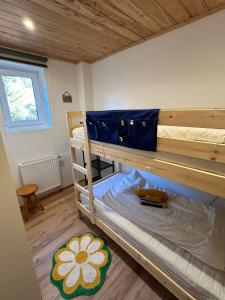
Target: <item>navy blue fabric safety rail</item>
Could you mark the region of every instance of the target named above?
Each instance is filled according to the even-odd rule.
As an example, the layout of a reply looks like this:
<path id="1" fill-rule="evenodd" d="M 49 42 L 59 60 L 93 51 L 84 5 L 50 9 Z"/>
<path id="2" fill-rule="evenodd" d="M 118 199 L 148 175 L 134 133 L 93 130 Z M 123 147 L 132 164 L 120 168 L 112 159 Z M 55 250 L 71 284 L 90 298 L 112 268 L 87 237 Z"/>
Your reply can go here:
<path id="1" fill-rule="evenodd" d="M 100 111 L 90 111 L 86 112 L 86 118 L 88 133 L 90 139 L 102 142 L 114 144 L 127 147 L 132 148 L 151 151 L 156 151 L 157 147 L 157 127 L 158 121 L 159 109 L 150 109 L 146 110 L 122 110 Z"/>

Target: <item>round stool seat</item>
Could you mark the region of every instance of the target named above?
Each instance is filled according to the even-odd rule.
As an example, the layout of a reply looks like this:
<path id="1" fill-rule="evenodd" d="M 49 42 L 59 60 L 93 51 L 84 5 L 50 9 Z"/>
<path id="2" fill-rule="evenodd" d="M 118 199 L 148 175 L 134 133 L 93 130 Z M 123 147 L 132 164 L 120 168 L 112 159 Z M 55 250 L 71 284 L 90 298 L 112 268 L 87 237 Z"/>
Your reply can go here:
<path id="1" fill-rule="evenodd" d="M 20 188 L 19 187 L 16 191 L 17 196 L 19 196 L 23 197 L 24 201 L 24 220 L 27 221 L 28 221 L 28 214 L 29 212 L 28 201 L 31 205 L 33 201 L 34 203 L 35 201 L 35 205 L 39 207 L 40 210 L 44 210 L 44 208 L 40 201 L 40 200 L 35 194 L 39 187 L 37 184 L 27 184 L 29 185 L 25 185 Z"/>
<path id="2" fill-rule="evenodd" d="M 29 196 L 33 194 L 38 190 L 39 186 L 35 184 L 27 184 L 29 185 L 25 185 L 20 188 L 17 189 L 16 194 L 19 196 L 25 197 Z"/>

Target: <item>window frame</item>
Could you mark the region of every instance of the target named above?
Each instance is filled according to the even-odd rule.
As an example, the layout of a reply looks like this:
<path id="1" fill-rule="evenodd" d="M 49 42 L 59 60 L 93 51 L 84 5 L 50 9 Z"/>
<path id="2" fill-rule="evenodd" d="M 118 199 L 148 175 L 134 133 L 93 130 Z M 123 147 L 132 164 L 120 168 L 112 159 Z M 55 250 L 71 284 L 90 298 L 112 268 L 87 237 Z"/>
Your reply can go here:
<path id="1" fill-rule="evenodd" d="M 43 129 L 47 128 L 51 128 L 51 118 L 48 100 L 47 90 L 46 85 L 44 73 L 43 69 L 39 67 L 22 64 L 3 61 L 0 60 L 0 100 L 4 117 L 5 122 L 5 126 L 9 132 L 28 131 Z M 31 79 L 32 83 L 38 120 L 25 120 L 13 121 L 11 115 L 8 101 L 7 96 L 5 92 L 5 87 L 3 82 L 2 75 L 11 76 L 17 76 Z"/>

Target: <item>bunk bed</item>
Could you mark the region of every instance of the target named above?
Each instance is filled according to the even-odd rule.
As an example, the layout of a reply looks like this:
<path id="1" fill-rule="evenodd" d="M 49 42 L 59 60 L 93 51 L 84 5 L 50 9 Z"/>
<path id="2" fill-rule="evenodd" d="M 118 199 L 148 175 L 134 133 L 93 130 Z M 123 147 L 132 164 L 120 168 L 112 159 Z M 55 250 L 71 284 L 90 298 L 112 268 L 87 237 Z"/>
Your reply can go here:
<path id="1" fill-rule="evenodd" d="M 76 202 L 80 216 L 84 214 L 115 241 L 149 272 L 173 293 L 178 299 L 225 299 L 225 273 L 206 264 L 172 242 L 154 233 L 149 234 L 128 218 L 114 210 L 103 201 L 105 193 L 114 183 L 122 180 L 125 175 L 120 172 L 105 178 L 93 184 L 92 179 L 91 154 L 115 161 L 177 182 L 206 192 L 225 199 L 225 109 L 194 109 L 190 110 L 160 110 L 158 127 L 157 152 L 145 151 L 89 140 L 86 125 L 86 114 L 79 112 L 67 112 L 68 132 L 70 143 Z M 76 149 L 84 150 L 87 163 L 86 169 L 77 163 Z M 82 172 L 88 179 L 88 187 L 83 187 L 79 184 L 76 171 Z M 77 125 L 82 119 L 85 126 Z M 225 224 L 221 221 L 220 225 L 223 229 Z"/>

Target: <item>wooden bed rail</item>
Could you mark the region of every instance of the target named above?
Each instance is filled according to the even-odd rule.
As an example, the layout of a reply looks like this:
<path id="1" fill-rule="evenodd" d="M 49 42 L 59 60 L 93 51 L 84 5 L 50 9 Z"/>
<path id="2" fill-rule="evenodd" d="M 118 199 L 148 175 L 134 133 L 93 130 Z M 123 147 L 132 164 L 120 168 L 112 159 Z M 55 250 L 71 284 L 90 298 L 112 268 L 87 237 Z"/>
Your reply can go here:
<path id="1" fill-rule="evenodd" d="M 218 109 L 197 109 L 171 110 L 167 110 L 161 109 L 159 115 L 159 125 L 175 126 L 184 127 L 208 128 L 221 129 L 225 129 L 225 109 Z"/>
<path id="2" fill-rule="evenodd" d="M 157 139 L 157 151 L 165 152 L 182 155 L 190 157 L 197 158 L 210 161 L 214 161 L 222 163 L 225 163 L 225 144 L 220 144 L 203 142 L 197 141 L 185 140 L 173 139 L 160 137 L 158 138 Z"/>
<path id="3" fill-rule="evenodd" d="M 91 153 L 98 155 L 107 159 L 113 160 L 123 164 L 131 166 L 135 168 L 143 170 L 167 179 L 172 180 L 203 191 L 225 198 L 225 175 L 221 175 L 216 173 L 206 171 L 167 161 L 151 157 L 149 151 L 149 156 L 145 155 L 138 154 L 130 151 L 125 148 L 116 146 L 117 147 L 111 147 L 106 144 L 99 145 L 91 142 Z"/>
<path id="4" fill-rule="evenodd" d="M 196 141 L 182 140 L 166 138 L 157 138 L 157 151 L 154 156 L 157 157 L 160 152 L 165 152 L 170 153 L 177 154 L 189 157 L 203 159 L 201 160 L 214 161 L 220 163 L 225 163 L 225 144 L 221 144 L 201 142 Z M 70 140 L 71 147 L 79 149 L 84 149 L 85 145 L 84 141 L 72 138 Z M 93 142 L 90 143 L 93 144 Z"/>
<path id="5" fill-rule="evenodd" d="M 207 128 L 220 129 L 225 129 L 225 109 L 213 108 L 215 109 L 178 109 L 170 110 L 164 109 L 160 110 L 159 117 L 159 125 L 173 126 L 186 127 Z M 80 111 L 74 112 L 67 112 L 67 118 L 71 124 L 72 128 L 72 119 L 79 119 L 84 117 L 84 112 Z"/>

